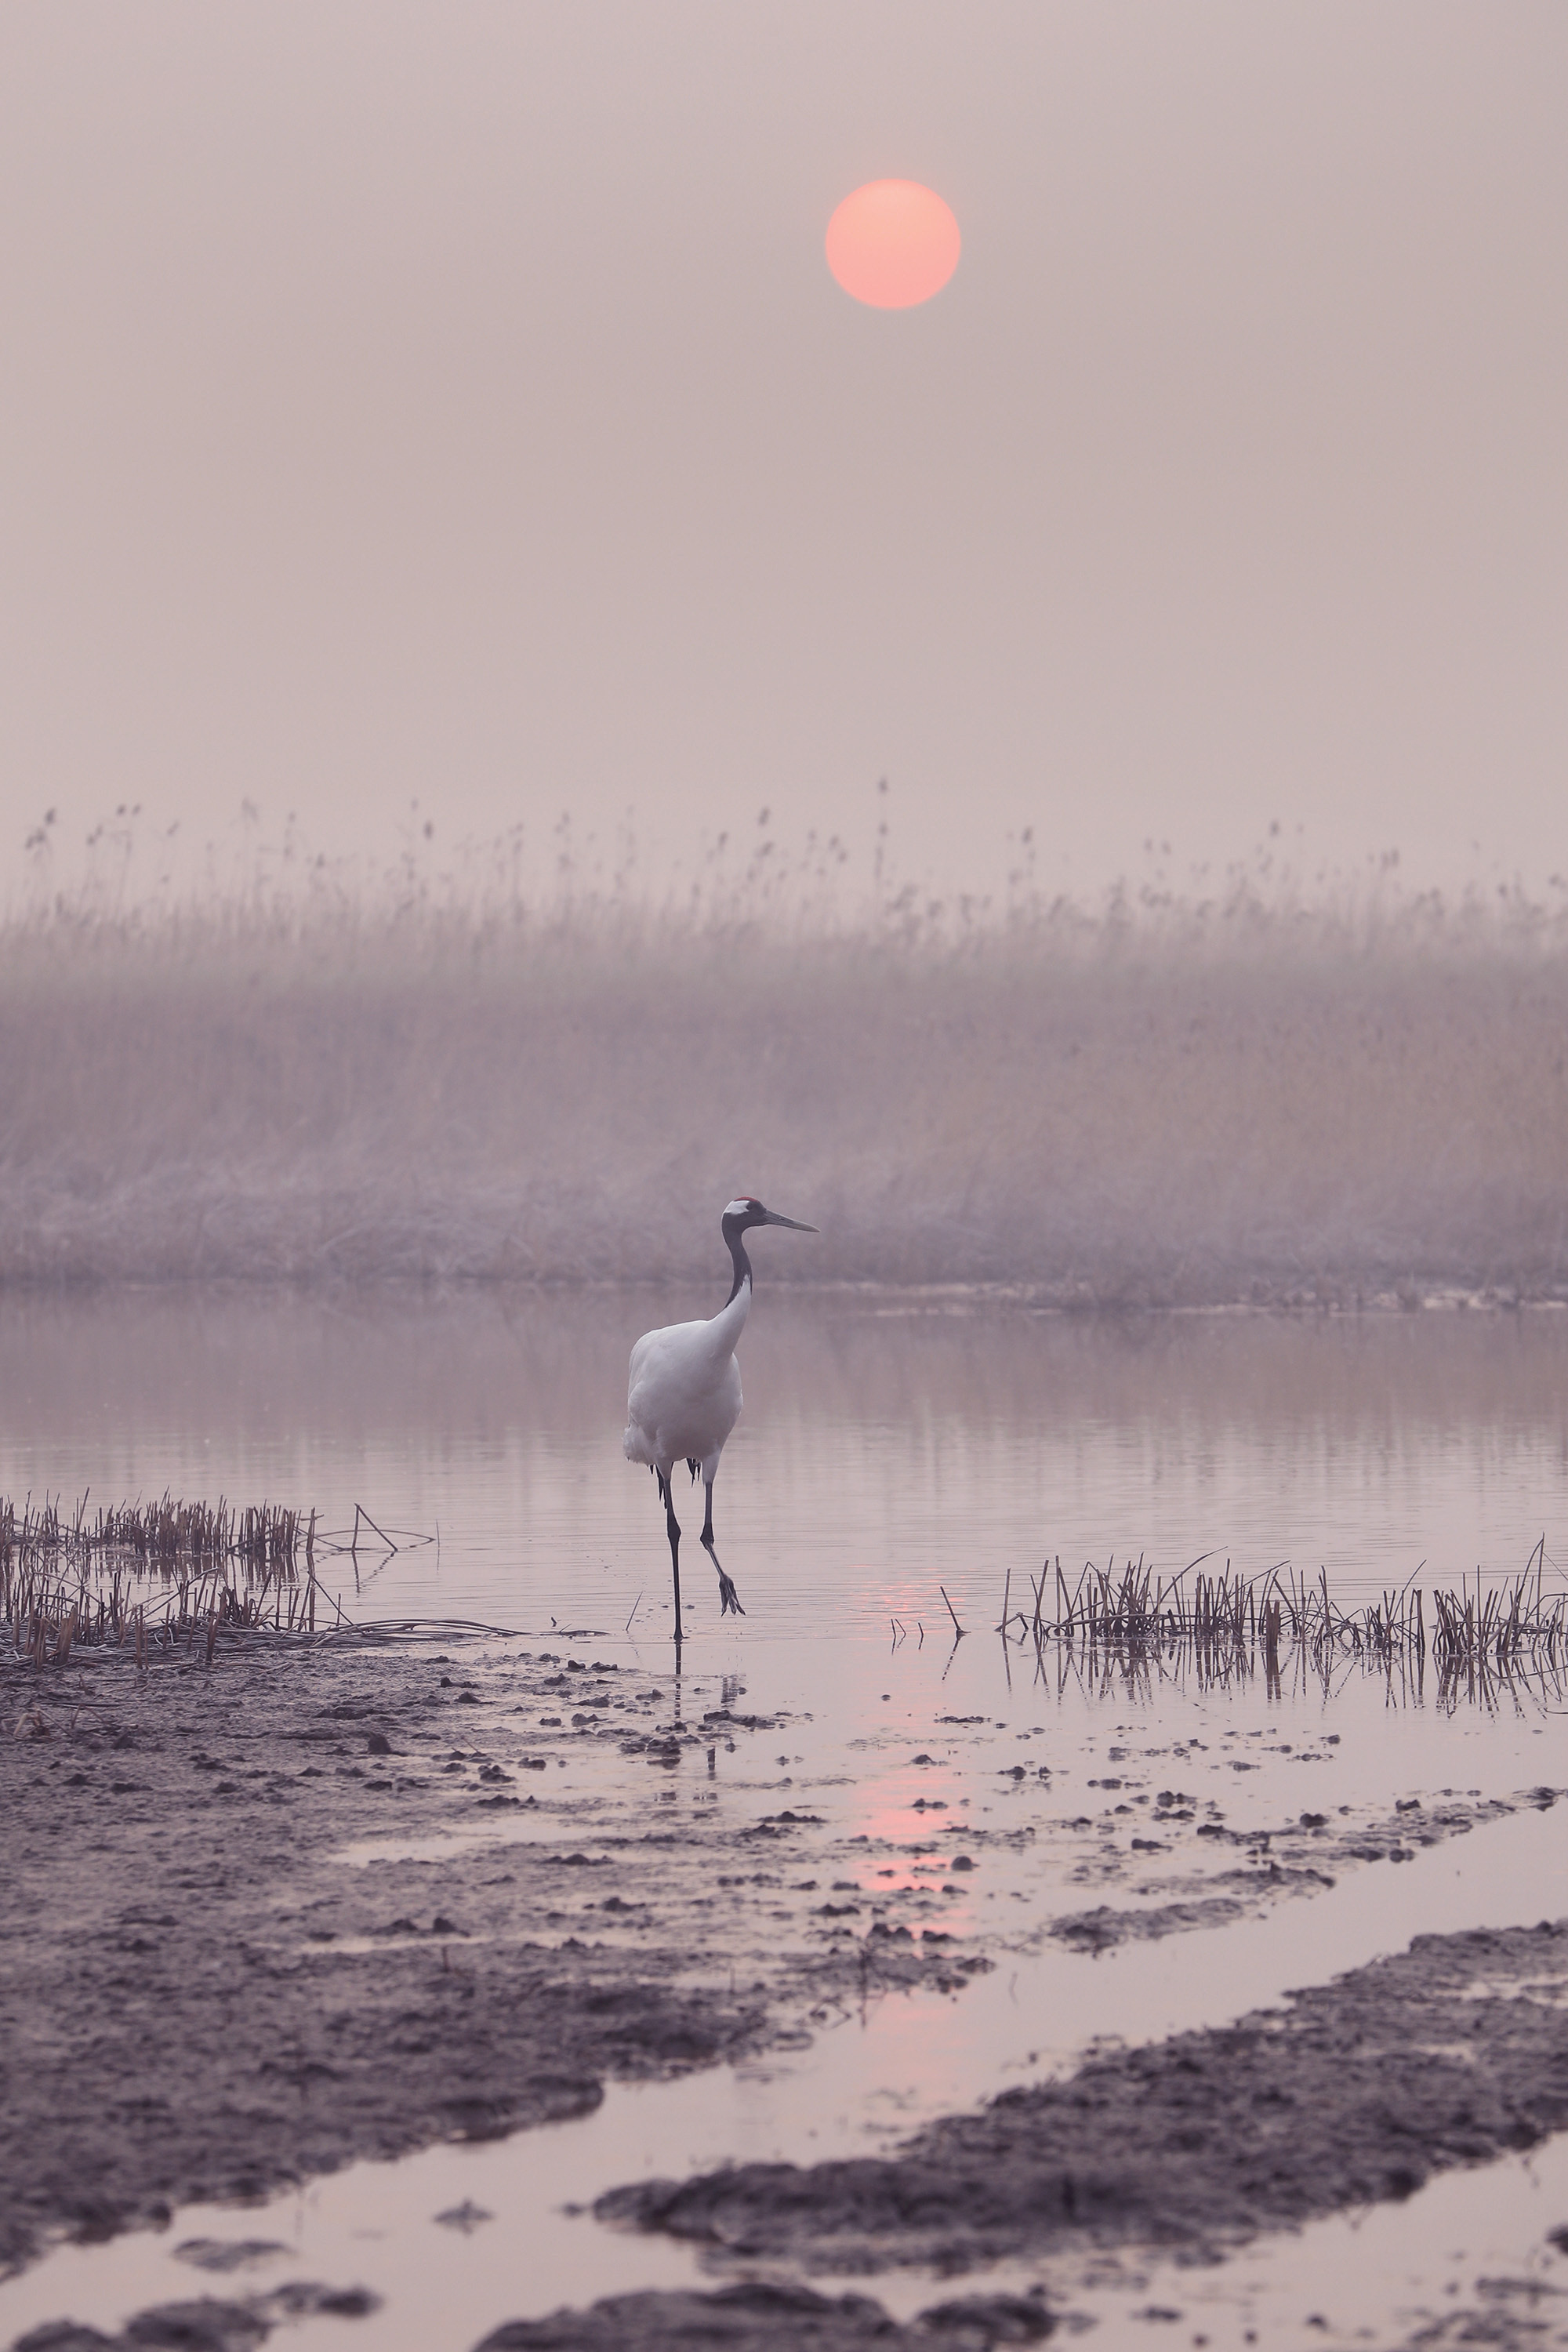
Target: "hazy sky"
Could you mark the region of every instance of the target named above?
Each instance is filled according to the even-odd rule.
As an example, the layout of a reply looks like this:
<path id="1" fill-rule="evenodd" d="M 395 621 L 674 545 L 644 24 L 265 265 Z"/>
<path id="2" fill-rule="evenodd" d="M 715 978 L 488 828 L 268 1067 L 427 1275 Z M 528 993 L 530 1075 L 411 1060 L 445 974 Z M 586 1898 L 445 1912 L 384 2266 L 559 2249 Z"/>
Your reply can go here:
<path id="1" fill-rule="evenodd" d="M 195 839 L 231 834 L 242 798 L 328 849 L 393 855 L 416 797 L 444 846 L 523 823 L 540 856 L 562 808 L 604 831 L 634 809 L 645 877 L 724 828 L 869 836 L 881 775 L 903 868 L 984 883 L 1002 869 L 1009 830 L 1036 826 L 1043 878 L 1092 887 L 1168 839 L 1177 863 L 1241 855 L 1278 819 L 1310 864 L 1398 846 L 1419 876 L 1503 864 L 1538 882 L 1568 860 L 1568 12 L 1560 0 L 12 0 L 0 15 L 0 887 L 23 870 L 25 835 L 50 804 L 67 848 L 122 800 Z M 829 278 L 822 236 L 841 196 L 883 174 L 928 181 L 958 214 L 964 257 L 942 295 L 904 314 L 860 309 Z"/>

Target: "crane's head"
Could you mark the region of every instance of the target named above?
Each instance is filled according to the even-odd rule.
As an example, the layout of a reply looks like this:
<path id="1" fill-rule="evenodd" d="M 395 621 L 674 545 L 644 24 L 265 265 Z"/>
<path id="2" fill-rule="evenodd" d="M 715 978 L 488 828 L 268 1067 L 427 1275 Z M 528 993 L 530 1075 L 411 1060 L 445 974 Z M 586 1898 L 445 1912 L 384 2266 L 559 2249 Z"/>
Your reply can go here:
<path id="1" fill-rule="evenodd" d="M 731 1201 L 723 1214 L 722 1223 L 726 1239 L 755 1227 L 771 1225 L 805 1233 L 816 1233 L 817 1229 L 766 1209 L 761 1202 L 749 1195 Z"/>

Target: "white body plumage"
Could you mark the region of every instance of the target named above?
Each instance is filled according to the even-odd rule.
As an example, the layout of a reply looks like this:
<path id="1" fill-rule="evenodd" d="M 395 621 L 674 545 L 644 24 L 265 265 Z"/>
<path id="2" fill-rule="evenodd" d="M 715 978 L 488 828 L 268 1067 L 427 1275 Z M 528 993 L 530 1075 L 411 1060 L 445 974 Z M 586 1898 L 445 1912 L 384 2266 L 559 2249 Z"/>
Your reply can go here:
<path id="1" fill-rule="evenodd" d="M 680 1460 L 697 1460 L 706 1485 L 711 1485 L 723 1447 L 743 1405 L 741 1375 L 735 1350 L 749 1312 L 752 1288 L 749 1274 L 727 1306 L 711 1319 L 692 1321 L 649 1331 L 637 1341 L 630 1357 L 625 1453 L 630 1461 L 653 1467 L 666 1479 Z"/>

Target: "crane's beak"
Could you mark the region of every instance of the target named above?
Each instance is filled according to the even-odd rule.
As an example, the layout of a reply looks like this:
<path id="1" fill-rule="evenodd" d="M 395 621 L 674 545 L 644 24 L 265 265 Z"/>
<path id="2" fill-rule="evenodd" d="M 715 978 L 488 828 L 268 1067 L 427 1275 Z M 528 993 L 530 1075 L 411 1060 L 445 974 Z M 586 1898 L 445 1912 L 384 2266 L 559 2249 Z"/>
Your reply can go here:
<path id="1" fill-rule="evenodd" d="M 763 1211 L 763 1220 L 766 1223 L 795 1231 L 812 1234 L 817 1233 L 818 1229 L 808 1224 L 803 1223 L 770 1211 Z"/>

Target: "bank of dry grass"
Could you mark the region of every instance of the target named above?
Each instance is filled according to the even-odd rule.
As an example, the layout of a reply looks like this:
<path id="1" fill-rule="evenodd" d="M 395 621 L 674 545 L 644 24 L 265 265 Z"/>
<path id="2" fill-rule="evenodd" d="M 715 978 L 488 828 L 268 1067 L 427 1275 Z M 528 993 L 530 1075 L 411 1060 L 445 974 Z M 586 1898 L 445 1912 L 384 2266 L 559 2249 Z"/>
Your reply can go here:
<path id="1" fill-rule="evenodd" d="M 1568 954 L 1559 920 L 1536 908 L 1319 912 L 1243 898 L 1227 906 L 1022 907 L 986 923 L 923 922 L 913 907 L 862 929 L 785 921 L 763 901 L 654 915 L 600 901 L 554 908 L 200 909 L 123 921 L 63 910 L 6 929 L 0 1007 L 0 1279 L 659 1279 L 707 1271 L 717 1208 L 738 1189 L 752 1190 L 823 1228 L 777 1279 L 1008 1284 L 1067 1303 L 1415 1299 L 1436 1287 L 1501 1297 L 1560 1296 L 1568 1286 Z"/>

